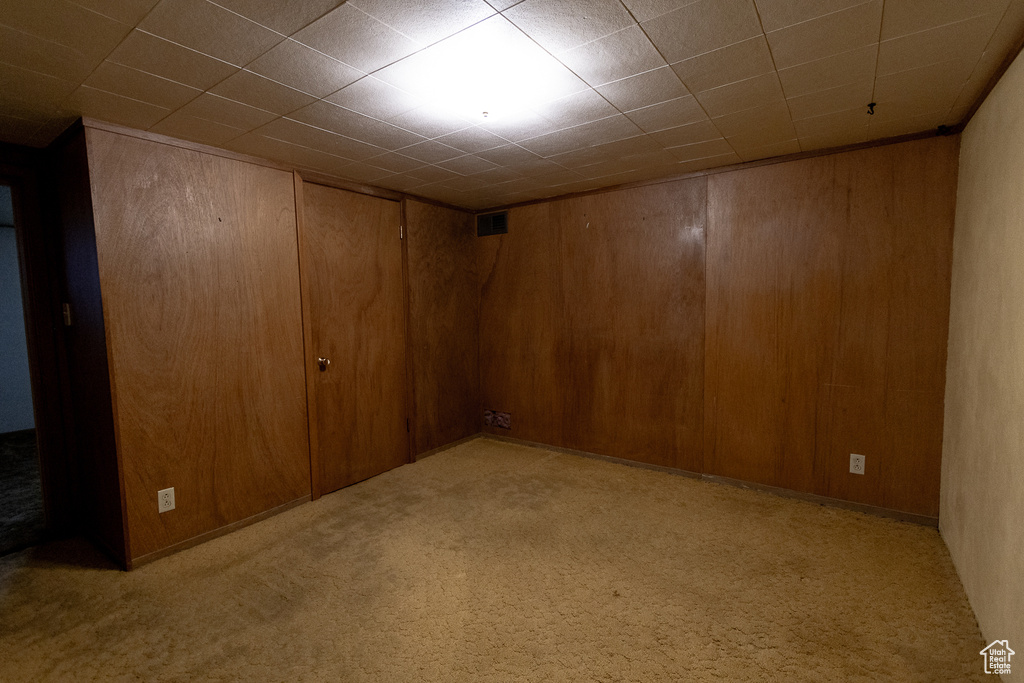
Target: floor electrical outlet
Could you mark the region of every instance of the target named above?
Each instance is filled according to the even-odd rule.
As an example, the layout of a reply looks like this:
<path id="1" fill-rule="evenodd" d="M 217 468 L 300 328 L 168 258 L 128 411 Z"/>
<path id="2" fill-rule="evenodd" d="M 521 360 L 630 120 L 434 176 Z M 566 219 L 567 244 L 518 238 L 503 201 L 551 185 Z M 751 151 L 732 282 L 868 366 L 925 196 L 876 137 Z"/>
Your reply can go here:
<path id="1" fill-rule="evenodd" d="M 160 514 L 175 509 L 175 498 L 174 487 L 169 488 L 158 491 L 158 510 Z"/>
<path id="2" fill-rule="evenodd" d="M 856 474 L 865 475 L 865 456 L 857 454 L 850 454 L 850 472 Z"/>

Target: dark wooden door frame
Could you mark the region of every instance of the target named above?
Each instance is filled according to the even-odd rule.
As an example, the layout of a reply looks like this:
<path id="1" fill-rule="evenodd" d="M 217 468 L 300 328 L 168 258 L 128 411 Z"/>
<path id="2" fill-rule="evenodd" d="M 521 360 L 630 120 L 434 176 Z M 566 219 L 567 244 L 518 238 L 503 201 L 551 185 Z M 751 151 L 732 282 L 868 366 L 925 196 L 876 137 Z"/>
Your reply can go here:
<path id="1" fill-rule="evenodd" d="M 61 302 L 59 237 L 52 226 L 56 225 L 48 173 L 47 152 L 41 150 L 0 143 L 0 183 L 11 188 L 24 311 L 29 367 L 47 529 L 48 535 L 63 535 L 73 530 L 74 510 L 73 478 L 65 410 L 65 391 L 63 353 L 63 332 Z"/>

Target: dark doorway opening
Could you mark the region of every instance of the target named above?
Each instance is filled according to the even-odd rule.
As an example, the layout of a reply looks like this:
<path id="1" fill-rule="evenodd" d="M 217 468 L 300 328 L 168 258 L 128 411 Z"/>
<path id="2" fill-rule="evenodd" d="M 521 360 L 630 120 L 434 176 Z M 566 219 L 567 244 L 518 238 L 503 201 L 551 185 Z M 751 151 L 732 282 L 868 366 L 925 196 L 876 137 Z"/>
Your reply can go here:
<path id="1" fill-rule="evenodd" d="M 39 455 L 37 443 L 27 341 L 22 270 L 19 258 L 18 237 L 15 228 L 11 188 L 0 184 L 0 555 L 43 541 L 46 529 Z"/>

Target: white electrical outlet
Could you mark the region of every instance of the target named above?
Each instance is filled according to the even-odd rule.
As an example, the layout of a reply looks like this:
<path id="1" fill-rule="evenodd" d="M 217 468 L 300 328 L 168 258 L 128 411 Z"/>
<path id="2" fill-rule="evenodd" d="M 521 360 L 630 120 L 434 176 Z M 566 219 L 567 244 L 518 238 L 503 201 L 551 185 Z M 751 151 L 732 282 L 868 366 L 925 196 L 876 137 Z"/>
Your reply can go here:
<path id="1" fill-rule="evenodd" d="M 850 454 L 850 472 L 856 474 L 865 475 L 865 461 L 866 457 L 864 455 L 854 454 Z"/>
<path id="2" fill-rule="evenodd" d="M 175 509 L 175 498 L 174 487 L 169 488 L 158 491 L 158 510 L 160 514 Z"/>

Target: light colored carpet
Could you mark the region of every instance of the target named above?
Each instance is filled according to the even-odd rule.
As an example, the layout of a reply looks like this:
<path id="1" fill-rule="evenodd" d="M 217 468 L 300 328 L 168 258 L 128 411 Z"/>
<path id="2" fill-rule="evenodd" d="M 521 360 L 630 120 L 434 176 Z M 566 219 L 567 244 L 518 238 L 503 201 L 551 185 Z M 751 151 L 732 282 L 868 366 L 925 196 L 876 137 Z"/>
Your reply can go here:
<path id="1" fill-rule="evenodd" d="M 484 439 L 475 440 L 129 573 L 116 572 L 81 544 L 46 545 L 0 559 L 0 681 L 166 680 L 257 681 L 944 681 L 985 680 L 978 652 L 984 644 L 944 546 L 933 529 L 631 467 Z"/>

